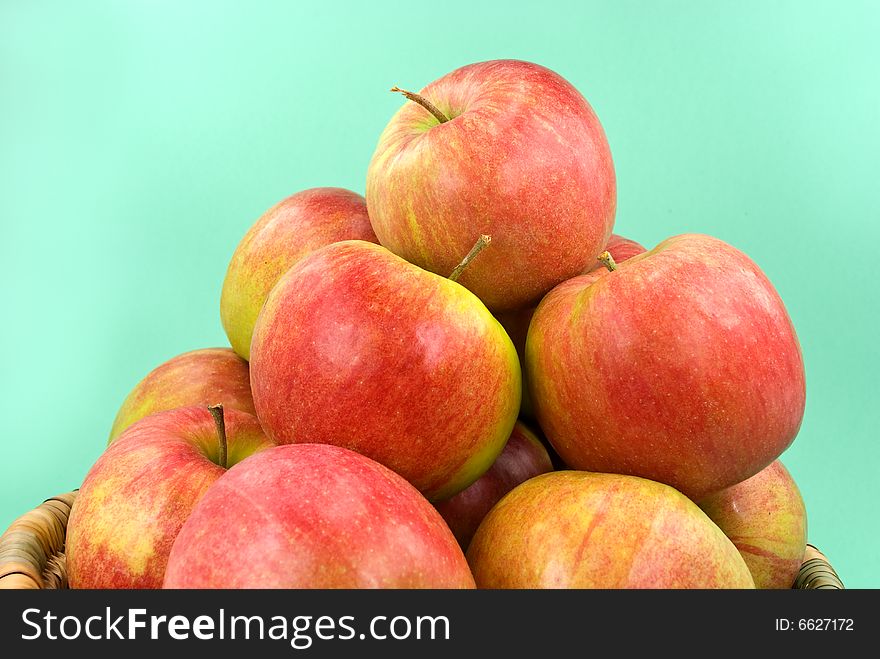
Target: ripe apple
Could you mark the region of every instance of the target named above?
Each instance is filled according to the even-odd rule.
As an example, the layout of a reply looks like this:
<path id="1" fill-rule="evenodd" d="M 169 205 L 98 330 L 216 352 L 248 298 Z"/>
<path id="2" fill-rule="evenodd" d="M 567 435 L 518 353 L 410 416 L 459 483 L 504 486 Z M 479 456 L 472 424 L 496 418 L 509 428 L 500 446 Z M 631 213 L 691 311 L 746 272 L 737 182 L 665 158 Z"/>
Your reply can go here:
<path id="1" fill-rule="evenodd" d="M 215 406 L 214 413 L 205 406 L 190 406 L 160 412 L 144 418 L 131 426 L 105 450 L 89 471 L 72 508 L 67 528 L 66 545 L 68 577 L 71 588 L 161 588 L 168 556 L 175 537 L 196 503 L 212 483 L 231 466 L 258 451 L 275 444 L 263 434 L 256 417 L 244 412 Z M 214 421 L 218 409 L 222 422 Z"/>
<path id="2" fill-rule="evenodd" d="M 519 416 L 530 421 L 535 419 L 533 407 L 529 391 L 527 366 L 524 357 L 525 346 L 529 325 L 534 314 L 536 306 L 529 305 L 520 309 L 494 313 L 496 318 L 511 339 L 521 365 L 522 378 L 523 384 Z"/>
<path id="3" fill-rule="evenodd" d="M 503 588 L 754 588 L 753 580 L 740 554 L 726 536 L 693 502 L 669 486 L 633 476 L 571 471 L 558 471 L 534 477 L 512 490 L 491 510 L 478 529 L 466 554 L 478 588 L 494 589 Z"/>
<path id="4" fill-rule="evenodd" d="M 366 199 L 373 228 L 381 244 L 407 260 L 433 272 L 446 276 L 481 233 L 492 235 L 493 247 L 464 273 L 460 281 L 496 312 L 533 305 L 554 285 L 577 274 L 594 261 L 611 233 L 616 207 L 616 183 L 611 155 L 601 123 L 584 97 L 560 75 L 533 63 L 511 60 L 496 60 L 463 66 L 428 85 L 418 94 L 403 92 L 410 100 L 393 116 L 381 136 L 367 172 Z"/>
<path id="5" fill-rule="evenodd" d="M 209 489 L 182 528 L 171 550 L 164 588 L 474 588 L 474 582 L 461 549 L 436 510 L 403 478 L 369 458 L 340 447 L 316 444 L 299 444 L 272 448 L 252 457 L 230 470 Z"/>
<path id="6" fill-rule="evenodd" d="M 647 251 L 645 247 L 634 240 L 612 233 L 604 249 L 613 257 L 614 262 L 620 263 Z M 583 274 L 590 271 L 601 269 L 605 267 L 602 263 L 597 260 Z"/>
<path id="7" fill-rule="evenodd" d="M 709 236 L 689 234 L 667 239 L 652 250 L 621 263 L 615 271 L 593 272 L 561 283 L 542 300 L 530 324 L 526 347 L 526 367 L 532 400 L 540 426 L 565 463 L 574 469 L 636 475 L 669 484 L 696 500 L 751 477 L 779 456 L 792 442 L 800 427 L 805 403 L 804 367 L 798 340 L 781 298 L 755 263 L 732 246 Z"/>
<path id="8" fill-rule="evenodd" d="M 112 426 L 108 443 L 112 442 L 129 426 L 149 414 L 184 406 L 222 404 L 229 409 L 236 409 L 255 415 L 254 406 L 250 388 L 248 363 L 228 348 L 206 348 L 183 353 L 161 364 L 144 377 L 128 395 L 117 414 Z"/>
<path id="9" fill-rule="evenodd" d="M 356 239 L 377 242 L 368 217 L 366 203 L 362 196 L 345 188 L 321 187 L 304 190 L 286 198 L 268 210 L 248 231 L 235 251 L 229 264 L 221 292 L 220 310 L 223 327 L 235 352 L 244 358 L 249 359 L 251 337 L 257 316 L 271 289 L 284 272 L 304 256 L 318 248 L 341 240 Z"/>
<path id="10" fill-rule="evenodd" d="M 791 588 L 803 562 L 806 548 L 807 520 L 805 506 L 798 487 L 788 471 L 780 461 L 776 460 L 767 467 L 748 479 L 700 501 L 699 505 L 722 530 L 739 550 L 751 572 L 757 588 L 768 589 L 784 589 Z"/>
<path id="11" fill-rule="evenodd" d="M 528 386 L 528 375 L 525 365 L 525 346 L 529 325 L 537 306 L 528 306 L 523 308 L 506 312 L 496 313 L 496 317 L 505 329 L 512 340 L 521 363 L 523 379 L 523 389 L 520 416 L 530 420 L 535 418 Z M 646 251 L 644 247 L 635 241 L 612 233 L 605 247 L 615 261 L 619 263 Z M 597 260 L 588 265 L 582 274 L 593 270 L 606 268 Z"/>
<path id="12" fill-rule="evenodd" d="M 288 271 L 272 290 L 255 326 L 251 355 L 251 381 L 257 415 L 267 433 L 279 443 L 311 443 L 334 444 L 360 452 L 401 474 L 432 500 L 446 498 L 467 487 L 492 465 L 511 432 L 519 409 L 521 382 L 519 363 L 513 345 L 504 330 L 472 293 L 453 281 L 428 272 L 401 259 L 383 247 L 362 241 L 344 241 L 316 250 Z"/>
<path id="13" fill-rule="evenodd" d="M 521 483 L 535 476 L 553 470 L 553 465 L 546 449 L 537 436 L 518 420 L 502 452 L 488 470 L 467 488 L 450 498 L 434 504 L 454 534 L 462 548 L 466 550 L 479 524 L 493 506 L 508 492 Z"/>

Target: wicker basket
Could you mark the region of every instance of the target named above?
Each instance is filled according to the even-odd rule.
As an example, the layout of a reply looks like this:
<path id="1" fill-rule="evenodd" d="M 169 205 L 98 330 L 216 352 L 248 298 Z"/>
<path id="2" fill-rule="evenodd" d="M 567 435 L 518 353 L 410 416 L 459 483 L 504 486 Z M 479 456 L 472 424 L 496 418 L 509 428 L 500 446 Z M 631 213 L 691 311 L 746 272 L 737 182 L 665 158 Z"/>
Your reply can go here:
<path id="1" fill-rule="evenodd" d="M 70 511 L 76 496 L 75 491 L 48 499 L 38 507 L 18 518 L 0 538 L 0 589 L 59 589 L 68 588 L 64 548 L 66 527 Z M 814 545 L 807 545 L 805 558 L 793 587 L 799 589 L 844 589 L 843 584 L 825 556 Z"/>

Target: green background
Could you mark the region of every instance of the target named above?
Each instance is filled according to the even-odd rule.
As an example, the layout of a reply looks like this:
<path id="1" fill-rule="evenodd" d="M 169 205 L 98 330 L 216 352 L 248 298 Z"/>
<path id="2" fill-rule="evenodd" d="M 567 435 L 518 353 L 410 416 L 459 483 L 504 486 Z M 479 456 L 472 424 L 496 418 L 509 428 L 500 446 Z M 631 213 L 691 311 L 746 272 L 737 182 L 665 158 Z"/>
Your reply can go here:
<path id="1" fill-rule="evenodd" d="M 0 288 L 2 292 L 0 416 L 0 528 L 50 495 L 76 488 L 104 446 L 115 412 L 130 389 L 154 366 L 183 351 L 227 343 L 219 321 L 219 292 L 228 261 L 243 233 L 264 210 L 288 194 L 311 186 L 336 185 L 363 193 L 366 167 L 380 132 L 402 99 L 387 90 L 394 84 L 415 89 L 468 62 L 507 57 L 531 60 L 555 69 L 585 94 L 606 128 L 619 184 L 616 231 L 650 246 L 673 234 L 698 231 L 718 236 L 746 252 L 763 268 L 784 299 L 801 340 L 807 372 L 807 409 L 800 435 L 783 457 L 807 501 L 810 540 L 827 554 L 848 587 L 879 587 L 880 443 L 878 439 L 878 267 L 869 248 L 880 240 L 880 45 L 880 4 L 868 2 L 466 2 L 300 3 L 282 2 L 48 2 L 0 1 Z"/>

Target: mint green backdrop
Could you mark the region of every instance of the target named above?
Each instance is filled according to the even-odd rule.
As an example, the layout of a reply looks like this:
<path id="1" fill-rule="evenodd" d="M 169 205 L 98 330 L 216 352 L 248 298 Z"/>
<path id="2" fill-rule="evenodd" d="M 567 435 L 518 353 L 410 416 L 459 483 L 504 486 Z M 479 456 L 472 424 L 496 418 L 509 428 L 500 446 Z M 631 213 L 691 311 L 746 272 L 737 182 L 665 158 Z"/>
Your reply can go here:
<path id="1" fill-rule="evenodd" d="M 880 444 L 878 440 L 878 267 L 870 248 L 880 241 L 880 45 L 880 4 L 868 2 L 458 2 L 148 2 L 0 1 L 0 288 L 2 292 L 0 414 L 0 529 L 48 496 L 77 487 L 103 447 L 117 408 L 134 384 L 158 363 L 189 349 L 226 344 L 217 307 L 227 261 L 243 233 L 265 209 L 291 192 L 328 184 L 364 191 L 365 171 L 379 133 L 403 99 L 387 91 L 394 84 L 416 89 L 460 65 L 493 58 L 525 58 L 557 70 L 585 94 L 606 128 L 619 179 L 617 231 L 650 246 L 682 231 L 712 233 L 745 251 L 764 269 L 783 297 L 799 334 L 806 364 L 808 397 L 802 431 L 783 459 L 800 486 L 809 514 L 809 539 L 827 553 L 848 587 L 879 587 Z"/>

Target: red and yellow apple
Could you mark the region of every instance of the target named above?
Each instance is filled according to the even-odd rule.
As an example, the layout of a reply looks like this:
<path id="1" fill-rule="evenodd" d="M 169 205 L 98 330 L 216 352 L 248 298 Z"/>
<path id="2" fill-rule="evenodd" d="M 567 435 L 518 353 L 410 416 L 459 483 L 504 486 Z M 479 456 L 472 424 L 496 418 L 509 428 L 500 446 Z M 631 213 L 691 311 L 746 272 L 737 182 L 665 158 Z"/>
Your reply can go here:
<path id="1" fill-rule="evenodd" d="M 636 475 L 669 484 L 696 501 L 750 477 L 775 460 L 794 441 L 803 417 L 805 398 L 804 368 L 797 336 L 780 296 L 758 266 L 742 252 L 714 237 L 690 234 L 667 239 L 652 250 L 621 263 L 615 271 L 597 271 L 562 282 L 542 300 L 530 324 L 526 347 L 526 364 L 532 401 L 541 428 L 565 463 L 574 469 Z"/>
<path id="2" fill-rule="evenodd" d="M 300 444 L 271 448 L 233 467 L 209 489 L 183 526 L 170 553 L 164 588 L 471 588 L 475 587 L 463 553 L 439 514 L 422 495 L 401 477 L 371 459 L 341 447 L 317 444 Z"/>
<path id="3" fill-rule="evenodd" d="M 571 471 L 558 471 L 534 477 L 512 490 L 492 509 L 480 525 L 468 549 L 467 558 L 479 589 L 587 588 L 614 589 L 723 588 L 754 588 L 752 577 L 739 552 L 717 526 L 689 499 L 669 486 L 633 476 Z"/>
<path id="4" fill-rule="evenodd" d="M 161 587 L 169 553 L 175 537 L 196 503 L 213 483 L 231 466 L 258 451 L 275 444 L 263 434 L 256 417 L 234 409 L 220 410 L 224 421 L 222 429 L 207 406 L 190 406 L 156 413 L 133 424 L 108 447 L 88 472 L 71 511 L 66 534 L 66 558 L 70 588 L 116 588 L 137 589 Z"/>
<path id="5" fill-rule="evenodd" d="M 581 272 L 596 259 L 611 233 L 616 209 L 616 184 L 611 154 L 603 128 L 587 100 L 559 74 L 536 64 L 511 59 L 470 64 L 433 81 L 395 114 L 380 137 L 367 172 L 366 199 L 373 228 L 381 244 L 407 260 L 437 274 L 448 275 L 481 233 L 492 235 L 493 247 L 463 274 L 460 281 L 496 312 L 534 305 L 552 286 Z"/>
<path id="6" fill-rule="evenodd" d="M 112 442 L 128 427 L 145 416 L 158 412 L 185 406 L 222 404 L 228 409 L 237 409 L 251 414 L 255 413 L 250 387 L 248 363 L 228 348 L 205 348 L 183 353 L 161 364 L 144 377 L 129 394 L 123 403 L 113 423 L 108 443 Z"/>
<path id="7" fill-rule="evenodd" d="M 553 470 L 553 465 L 547 450 L 537 436 L 518 420 L 502 452 L 486 472 L 467 488 L 450 498 L 434 504 L 452 531 L 462 548 L 466 550 L 479 524 L 495 504 L 508 492 L 521 483 L 533 477 Z"/>
<path id="8" fill-rule="evenodd" d="M 399 473 L 432 500 L 446 498 L 467 487 L 492 465 L 511 433 L 519 408 L 521 383 L 519 362 L 508 335 L 471 291 L 450 280 L 412 265 L 380 246 L 361 241 L 342 241 L 313 252 L 288 271 L 272 290 L 255 326 L 251 356 L 251 380 L 257 414 L 266 432 L 280 443 L 330 443 L 360 452 Z"/>
<path id="9" fill-rule="evenodd" d="M 807 517 L 804 502 L 795 481 L 781 462 L 777 460 L 752 477 L 700 501 L 699 505 L 737 547 L 751 572 L 757 588 L 768 589 L 782 589 L 791 588 L 803 562 L 806 548 Z"/>
<path id="10" fill-rule="evenodd" d="M 612 234 L 603 250 L 609 253 L 615 262 L 620 263 L 647 251 L 645 247 L 639 243 L 633 240 L 617 234 Z M 590 271 L 602 269 L 606 267 L 598 260 L 585 270 L 583 274 Z"/>
<path id="11" fill-rule="evenodd" d="M 537 306 L 528 306 L 523 308 L 506 312 L 496 313 L 496 317 L 505 329 L 512 340 L 521 363 L 523 380 L 523 389 L 520 416 L 530 420 L 535 418 L 528 387 L 528 375 L 525 363 L 525 346 L 530 323 Z M 646 251 L 644 247 L 635 241 L 612 233 L 604 249 L 619 263 Z M 585 269 L 583 273 L 605 268 L 603 264 L 596 260 Z"/>
<path id="12" fill-rule="evenodd" d="M 234 351 L 244 358 L 249 360 L 251 337 L 257 316 L 270 290 L 281 276 L 302 257 L 318 248 L 342 240 L 355 239 L 377 242 L 367 213 L 366 202 L 360 194 L 341 188 L 323 187 L 304 190 L 286 198 L 268 210 L 248 231 L 236 249 L 230 261 L 222 288 L 220 306 L 222 323 Z"/>

